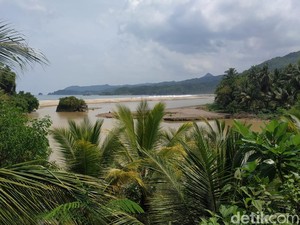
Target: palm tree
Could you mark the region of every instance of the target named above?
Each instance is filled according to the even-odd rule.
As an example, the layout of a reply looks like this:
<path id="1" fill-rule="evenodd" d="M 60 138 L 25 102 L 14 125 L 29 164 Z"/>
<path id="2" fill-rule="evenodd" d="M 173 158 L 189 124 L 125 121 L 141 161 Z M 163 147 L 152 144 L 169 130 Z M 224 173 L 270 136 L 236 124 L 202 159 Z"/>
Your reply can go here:
<path id="1" fill-rule="evenodd" d="M 164 111 L 165 107 L 163 103 L 159 103 L 154 106 L 153 109 L 150 109 L 146 101 L 142 101 L 139 105 L 137 109 L 136 113 L 132 113 L 130 109 L 125 106 L 121 105 L 118 106 L 115 115 L 119 123 L 120 133 L 119 137 L 123 147 L 122 150 L 124 152 L 124 156 L 119 162 L 119 168 L 123 171 L 131 173 L 134 171 L 138 171 L 138 176 L 136 180 L 140 179 L 145 183 L 151 175 L 146 167 L 140 165 L 142 161 L 148 158 L 145 152 L 151 152 L 156 151 L 160 145 L 161 135 L 161 122 L 164 115 Z M 141 192 L 141 196 L 140 202 L 142 206 L 146 205 L 147 194 L 145 189 L 142 186 Z M 131 165 L 138 165 L 134 166 Z"/>
<path id="2" fill-rule="evenodd" d="M 117 137 L 117 132 L 113 130 L 106 137 L 102 144 L 100 146 L 101 138 L 101 128 L 103 124 L 103 120 L 98 120 L 92 125 L 88 118 L 86 118 L 79 124 L 73 121 L 69 121 L 69 128 L 56 128 L 52 130 L 52 134 L 54 138 L 58 143 L 63 154 L 63 160 L 68 171 L 97 177 L 104 176 L 106 169 L 113 163 L 114 150 L 119 147 L 119 143 Z"/>
<path id="3" fill-rule="evenodd" d="M 230 128 L 226 127 L 224 122 L 216 121 L 213 124 L 206 122 L 207 127 L 201 128 L 194 122 L 194 128 L 189 141 L 181 141 L 183 149 L 182 160 L 173 161 L 172 164 L 177 165 L 177 169 L 169 167 L 168 160 L 160 164 L 164 166 L 159 171 L 169 178 L 168 189 L 165 189 L 164 194 L 154 197 L 152 209 L 159 208 L 153 211 L 153 220 L 158 224 L 166 224 L 171 222 L 173 224 L 199 224 L 200 218 L 208 214 L 206 211 L 217 212 L 221 204 L 229 202 L 231 197 L 225 189 L 235 184 L 234 175 L 235 169 L 241 165 L 244 156 L 237 146 L 238 136 Z"/>
<path id="4" fill-rule="evenodd" d="M 232 183 L 234 175 L 235 169 L 240 166 L 243 160 L 243 154 L 237 149 L 235 140 L 237 139 L 229 127 L 226 127 L 224 122 L 216 121 L 215 127 L 209 125 L 207 130 L 200 129 L 196 124 L 193 138 L 194 144 L 190 145 L 183 143 L 184 148 L 186 152 L 186 163 L 183 167 L 183 172 L 186 178 L 186 182 L 185 186 L 188 198 L 191 200 L 191 211 L 204 214 L 205 212 L 201 212 L 201 208 L 215 212 L 219 209 L 220 204 L 225 196 L 223 196 L 223 188 Z"/>
<path id="5" fill-rule="evenodd" d="M 49 62 L 44 55 L 36 50 L 28 46 L 22 34 L 21 34 L 7 24 L 0 22 L 0 63 L 11 67 L 18 66 L 22 69 L 29 65 L 33 63 L 46 64 Z"/>
<path id="6" fill-rule="evenodd" d="M 176 130 L 165 131 L 161 129 L 161 124 L 164 114 L 164 103 L 158 103 L 151 110 L 146 101 L 142 101 L 138 106 L 136 112 L 131 112 L 131 110 L 125 106 L 119 105 L 115 114 L 120 130 L 120 141 L 123 145 L 122 149 L 124 157 L 118 159 L 118 174 L 113 169 L 113 185 L 119 184 L 119 192 L 116 194 L 123 194 L 139 203 L 147 213 L 139 219 L 146 224 L 166 224 L 170 221 L 174 221 L 178 217 L 174 215 L 174 203 L 181 206 L 176 209 L 180 212 L 179 208 L 184 211 L 184 204 L 182 204 L 182 192 L 180 182 L 181 175 L 179 165 L 183 160 L 184 151 L 179 142 L 189 140 L 189 131 L 192 124 L 184 124 Z"/>

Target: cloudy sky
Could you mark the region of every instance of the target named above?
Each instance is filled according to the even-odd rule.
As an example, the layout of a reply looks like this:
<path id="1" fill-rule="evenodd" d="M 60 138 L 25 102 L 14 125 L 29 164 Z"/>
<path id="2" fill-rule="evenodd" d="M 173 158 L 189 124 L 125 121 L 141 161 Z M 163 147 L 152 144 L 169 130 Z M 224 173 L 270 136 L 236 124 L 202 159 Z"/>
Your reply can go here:
<path id="1" fill-rule="evenodd" d="M 300 1 L 294 0 L 154 0 L 0 0 L 0 20 L 8 22 L 25 36 L 30 46 L 41 51 L 46 55 L 50 62 L 49 66 L 43 67 L 36 65 L 31 69 L 19 74 L 18 83 L 18 90 L 30 91 L 35 94 L 39 92 L 47 93 L 73 85 L 116 84 L 128 84 L 189 79 L 202 76 L 209 72 L 215 75 L 221 74 L 230 67 L 234 67 L 239 71 L 276 56 L 282 56 L 291 52 L 300 50 L 300 34 L 299 23 Z"/>

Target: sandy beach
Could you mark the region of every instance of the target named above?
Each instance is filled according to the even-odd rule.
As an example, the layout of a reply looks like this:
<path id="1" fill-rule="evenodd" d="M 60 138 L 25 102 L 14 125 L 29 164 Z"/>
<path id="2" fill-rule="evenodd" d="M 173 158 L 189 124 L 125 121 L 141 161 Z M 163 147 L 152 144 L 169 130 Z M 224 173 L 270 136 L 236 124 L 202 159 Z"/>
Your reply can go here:
<path id="1" fill-rule="evenodd" d="M 166 113 L 164 117 L 164 121 L 173 121 L 177 122 L 184 121 L 196 121 L 206 119 L 208 120 L 228 118 L 228 115 L 223 113 L 211 112 L 206 110 L 202 107 L 198 105 L 198 106 L 177 107 L 177 108 L 166 109 Z M 94 104 L 109 103 L 119 103 L 134 102 L 138 102 L 142 100 L 153 101 L 167 101 L 180 100 L 197 99 L 201 100 L 202 99 L 213 99 L 214 95 L 187 95 L 179 96 L 173 95 L 175 96 L 136 96 L 121 98 L 110 98 L 88 99 L 84 99 L 91 109 Z M 40 100 L 40 108 L 49 107 L 53 107 L 58 106 L 59 100 Z M 106 118 L 113 118 L 113 113 L 110 111 L 98 114 L 97 117 Z"/>
<path id="2" fill-rule="evenodd" d="M 180 95 L 160 96 L 146 96 L 140 97 L 142 96 L 136 96 L 121 98 L 109 98 L 89 99 L 84 99 L 87 104 L 111 103 L 134 102 L 138 102 L 142 100 L 153 101 L 158 101 L 175 100 L 196 99 L 201 99 L 212 98 L 215 96 L 212 94 L 209 94 L 205 95 Z M 57 106 L 59 102 L 59 100 L 39 100 L 40 108 L 47 107 Z"/>
<path id="3" fill-rule="evenodd" d="M 190 121 L 199 121 L 205 119 L 209 120 L 220 119 L 242 119 L 244 118 L 253 119 L 257 117 L 255 115 L 247 114 L 234 114 L 234 115 L 223 113 L 209 111 L 202 105 L 206 103 L 204 102 L 212 103 L 214 98 L 214 94 L 209 94 L 205 95 L 181 95 L 159 96 L 133 96 L 116 98 L 112 97 L 110 98 L 106 98 L 84 99 L 87 104 L 89 105 L 90 111 L 98 108 L 102 108 L 103 104 L 133 103 L 137 103 L 142 100 L 146 100 L 150 102 L 160 102 L 158 101 L 167 102 L 176 102 L 176 100 L 193 100 L 195 104 L 187 106 L 183 106 L 180 104 L 176 105 L 180 107 L 174 107 L 169 108 L 167 104 L 166 113 L 164 117 L 164 121 L 168 122 L 169 121 L 179 122 Z M 40 100 L 40 109 L 44 109 L 48 107 L 55 107 L 59 104 L 59 100 Z M 114 118 L 113 109 L 107 109 L 107 112 L 103 107 L 102 112 L 94 115 L 101 118 Z"/>
<path id="4" fill-rule="evenodd" d="M 193 121 L 197 121 L 207 119 L 207 120 L 222 119 L 228 118 L 229 116 L 228 114 L 222 113 L 211 112 L 204 109 L 200 106 L 192 106 L 188 107 L 182 107 L 178 108 L 166 109 L 166 112 L 164 117 L 164 121 L 176 122 Z M 97 115 L 98 117 L 103 118 L 114 118 L 114 114 L 112 112 L 108 112 L 106 113 L 102 113 Z"/>

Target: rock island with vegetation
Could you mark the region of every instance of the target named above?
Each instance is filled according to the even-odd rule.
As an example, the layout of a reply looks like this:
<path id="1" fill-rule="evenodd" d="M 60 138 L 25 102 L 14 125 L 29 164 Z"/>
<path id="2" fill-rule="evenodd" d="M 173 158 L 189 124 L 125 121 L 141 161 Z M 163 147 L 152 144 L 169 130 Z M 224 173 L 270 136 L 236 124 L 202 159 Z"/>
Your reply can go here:
<path id="1" fill-rule="evenodd" d="M 56 110 L 58 112 L 86 112 L 88 109 L 88 107 L 86 103 L 83 99 L 79 99 L 73 96 L 69 96 L 69 97 L 60 98 L 59 101 L 59 103 Z"/>

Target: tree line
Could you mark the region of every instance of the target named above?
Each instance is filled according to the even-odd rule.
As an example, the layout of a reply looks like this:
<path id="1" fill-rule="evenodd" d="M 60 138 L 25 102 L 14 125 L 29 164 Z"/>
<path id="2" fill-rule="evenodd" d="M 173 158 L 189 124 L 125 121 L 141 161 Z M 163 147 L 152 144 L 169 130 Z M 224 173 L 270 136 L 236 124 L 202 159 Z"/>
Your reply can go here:
<path id="1" fill-rule="evenodd" d="M 275 69 L 274 71 L 270 71 L 267 65 L 260 67 L 253 67 L 239 75 L 234 68 L 231 68 L 225 72 L 225 76 L 216 89 L 215 107 L 222 110 L 233 113 L 241 111 L 255 113 L 274 113 L 290 109 L 297 104 L 299 100 L 300 82 L 300 62 L 297 64 L 291 64 L 281 69 Z"/>
<path id="2" fill-rule="evenodd" d="M 4 65 L 0 63 L 0 101 L 8 101 L 22 111 L 25 112 L 29 113 L 39 108 L 39 103 L 36 97 L 34 96 L 29 92 L 19 91 L 17 94 L 16 87 L 16 73 L 11 70 L 8 66 L 4 66 Z"/>

